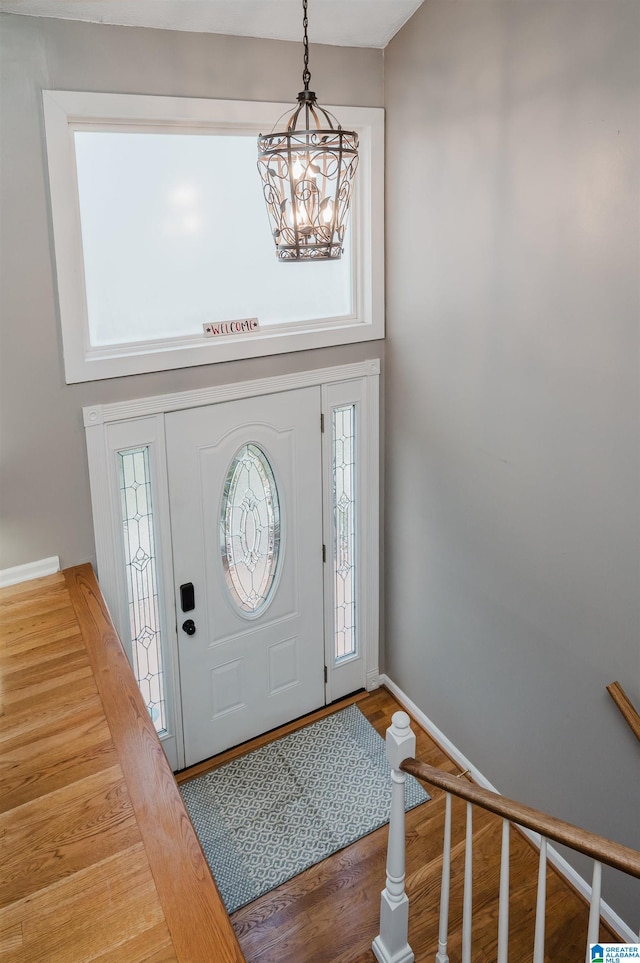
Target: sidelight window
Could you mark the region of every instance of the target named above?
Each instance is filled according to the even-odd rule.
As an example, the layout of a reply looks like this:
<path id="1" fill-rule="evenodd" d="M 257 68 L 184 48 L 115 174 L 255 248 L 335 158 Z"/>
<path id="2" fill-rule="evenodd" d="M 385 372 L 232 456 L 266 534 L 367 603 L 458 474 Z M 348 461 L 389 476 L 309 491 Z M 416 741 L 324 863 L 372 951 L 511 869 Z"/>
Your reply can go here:
<path id="1" fill-rule="evenodd" d="M 129 608 L 129 616 L 134 672 L 142 694 L 157 731 L 166 731 L 166 710 L 161 642 L 156 544 L 154 528 L 148 446 L 118 451 L 118 459 L 121 505 L 121 515 Z"/>
<path id="2" fill-rule="evenodd" d="M 335 657 L 336 661 L 356 654 L 356 519 L 355 434 L 355 405 L 351 404 L 332 408 L 333 436 L 333 455 L 334 579 Z"/>

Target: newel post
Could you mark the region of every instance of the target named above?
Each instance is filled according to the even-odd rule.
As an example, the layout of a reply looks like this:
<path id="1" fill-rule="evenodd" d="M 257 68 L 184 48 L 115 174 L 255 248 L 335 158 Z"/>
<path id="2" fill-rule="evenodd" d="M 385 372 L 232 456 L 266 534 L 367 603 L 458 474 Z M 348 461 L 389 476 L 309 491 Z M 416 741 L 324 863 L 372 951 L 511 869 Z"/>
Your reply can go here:
<path id="1" fill-rule="evenodd" d="M 405 874 L 405 790 L 406 774 L 399 769 L 405 759 L 415 757 L 416 739 L 410 728 L 410 718 L 405 712 L 399 711 L 392 716 L 392 724 L 386 732 L 386 756 L 391 766 L 392 792 L 386 871 L 386 886 L 381 895 L 380 932 L 372 944 L 374 954 L 379 963 L 414 963 L 414 955 L 408 943 L 408 923 L 409 901 L 404 888 Z"/>

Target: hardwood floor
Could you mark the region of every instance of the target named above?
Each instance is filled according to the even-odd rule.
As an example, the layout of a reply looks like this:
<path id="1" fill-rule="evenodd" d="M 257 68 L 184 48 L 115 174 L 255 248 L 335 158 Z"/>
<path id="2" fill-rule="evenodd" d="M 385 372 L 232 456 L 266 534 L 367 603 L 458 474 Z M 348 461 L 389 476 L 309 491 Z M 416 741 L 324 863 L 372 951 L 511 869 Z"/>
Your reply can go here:
<path id="1" fill-rule="evenodd" d="M 160 963 L 165 961 L 239 963 L 243 957 L 118 638 L 113 629 L 90 566 L 82 566 L 57 575 L 0 590 L 0 852 L 0 963 L 78 963 L 89 960 L 104 963 Z"/>
<path id="2" fill-rule="evenodd" d="M 247 961 L 258 963 L 374 963 L 371 941 L 377 933 L 380 893 L 384 885 L 387 835 L 386 826 L 234 913 L 231 918 Z M 407 892 L 411 901 L 409 941 L 418 962 L 435 960 L 437 945 L 442 839 L 444 820 L 444 793 L 430 788 L 431 800 L 407 814 Z M 501 819 L 479 810 L 474 817 L 474 886 L 473 963 L 493 963 L 497 954 L 497 905 Z M 588 908 L 584 902 L 552 868 L 548 869 L 546 963 L 584 963 Z M 538 853 L 519 832 L 511 830 L 511 881 L 510 960 L 514 963 L 526 963 L 532 959 Z M 453 800 L 452 875 L 449 954 L 451 963 L 461 960 L 461 931 L 465 803 Z M 383 736 L 394 711 L 401 707 L 383 688 L 358 701 L 360 709 Z M 457 767 L 414 722 L 417 739 L 417 756 L 432 765 L 455 774 Z M 603 925 L 600 939 L 617 942 L 617 936 Z"/>
<path id="3" fill-rule="evenodd" d="M 231 928 L 214 885 L 89 566 L 0 591 L 0 963 L 77 963 L 90 960 L 111 963 L 178 961 L 182 963 L 240 963 L 244 956 L 251 963 L 374 963 L 370 944 L 377 933 L 380 893 L 384 884 L 387 830 L 382 828 L 233 914 Z M 435 960 L 444 796 L 434 788 L 431 801 L 407 813 L 407 890 L 411 900 L 410 940 L 418 962 Z M 479 810 L 474 824 L 474 963 L 491 963 L 496 957 L 499 819 Z M 587 907 L 551 868 L 548 874 L 546 963 L 583 963 Z M 512 834 L 511 963 L 528 963 L 532 958 L 537 853 L 515 830 Z M 450 961 L 456 963 L 460 958 L 464 805 L 454 800 Z M 398 704 L 384 689 L 355 700 L 382 736 Z M 418 758 L 454 773 L 455 765 L 416 724 Z M 211 767 L 252 748 L 245 746 L 196 769 Z M 313 720 L 313 716 L 285 727 L 287 732 Z M 616 942 L 616 936 L 603 927 L 601 939 Z M 255 741 L 258 745 L 276 738 L 282 730 Z"/>

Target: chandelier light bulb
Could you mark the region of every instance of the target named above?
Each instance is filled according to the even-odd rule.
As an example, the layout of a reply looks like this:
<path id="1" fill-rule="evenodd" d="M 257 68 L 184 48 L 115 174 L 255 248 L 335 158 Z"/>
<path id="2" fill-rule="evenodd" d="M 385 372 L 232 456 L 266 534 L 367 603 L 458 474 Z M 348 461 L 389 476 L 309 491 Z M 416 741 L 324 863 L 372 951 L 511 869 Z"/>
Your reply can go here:
<path id="1" fill-rule="evenodd" d="M 333 201 L 329 198 L 322 214 L 322 219 L 325 224 L 330 224 L 333 217 Z"/>
<path id="2" fill-rule="evenodd" d="M 293 178 L 296 183 L 300 181 L 305 175 L 305 166 L 297 155 L 292 166 L 292 172 Z"/>

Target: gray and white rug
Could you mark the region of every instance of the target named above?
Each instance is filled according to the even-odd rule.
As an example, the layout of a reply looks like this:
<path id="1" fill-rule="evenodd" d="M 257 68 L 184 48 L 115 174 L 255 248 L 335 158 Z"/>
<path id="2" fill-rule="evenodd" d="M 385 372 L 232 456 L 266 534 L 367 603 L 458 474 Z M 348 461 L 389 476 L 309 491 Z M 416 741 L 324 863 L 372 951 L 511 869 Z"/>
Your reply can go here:
<path id="1" fill-rule="evenodd" d="M 383 740 L 356 706 L 351 706 L 182 785 L 180 790 L 229 914 L 389 821 L 391 794 L 390 772 Z M 407 811 L 430 798 L 413 777 L 407 777 L 405 798 Z"/>

